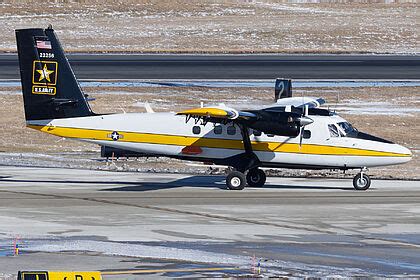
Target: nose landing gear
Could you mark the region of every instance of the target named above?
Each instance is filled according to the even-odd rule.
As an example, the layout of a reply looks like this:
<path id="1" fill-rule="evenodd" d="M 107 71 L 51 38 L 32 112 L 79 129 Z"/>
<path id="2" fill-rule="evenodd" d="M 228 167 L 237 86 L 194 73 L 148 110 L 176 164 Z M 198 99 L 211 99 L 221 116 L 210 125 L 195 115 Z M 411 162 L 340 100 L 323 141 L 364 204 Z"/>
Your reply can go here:
<path id="1" fill-rule="evenodd" d="M 360 173 L 359 173 L 354 177 L 353 181 L 353 185 L 354 189 L 359 190 L 366 190 L 370 187 L 371 183 L 371 181 L 370 177 L 366 174 L 364 173 L 368 170 L 366 168 L 362 168 Z"/>

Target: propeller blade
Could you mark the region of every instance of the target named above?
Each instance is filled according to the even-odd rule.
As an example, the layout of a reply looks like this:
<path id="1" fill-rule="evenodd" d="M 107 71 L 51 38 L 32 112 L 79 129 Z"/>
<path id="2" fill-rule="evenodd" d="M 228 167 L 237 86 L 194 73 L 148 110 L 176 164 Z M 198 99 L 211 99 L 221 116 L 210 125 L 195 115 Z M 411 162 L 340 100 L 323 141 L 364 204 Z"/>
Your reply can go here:
<path id="1" fill-rule="evenodd" d="M 300 132 L 299 149 L 300 148 L 301 148 L 303 140 L 304 127 L 302 125 Z"/>
<path id="2" fill-rule="evenodd" d="M 300 137 L 299 144 L 299 148 L 301 148 L 303 140 L 304 127 L 314 122 L 313 119 L 310 118 L 305 115 L 306 116 L 301 116 L 299 119 L 300 127 L 301 125 L 300 132 Z"/>

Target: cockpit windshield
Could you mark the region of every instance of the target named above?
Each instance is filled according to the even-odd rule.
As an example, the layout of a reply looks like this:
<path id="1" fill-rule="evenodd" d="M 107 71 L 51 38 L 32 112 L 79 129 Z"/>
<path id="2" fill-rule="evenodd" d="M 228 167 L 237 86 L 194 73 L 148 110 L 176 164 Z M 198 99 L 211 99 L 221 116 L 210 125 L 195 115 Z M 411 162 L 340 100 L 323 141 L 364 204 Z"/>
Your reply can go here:
<path id="1" fill-rule="evenodd" d="M 357 134 L 358 131 L 349 123 L 347 122 L 340 122 L 336 124 L 345 132 L 346 136 L 348 135 L 351 136 L 355 134 Z"/>
<path id="2" fill-rule="evenodd" d="M 340 137 L 340 135 L 337 127 L 333 124 L 328 124 L 328 127 L 330 134 L 331 137 Z"/>

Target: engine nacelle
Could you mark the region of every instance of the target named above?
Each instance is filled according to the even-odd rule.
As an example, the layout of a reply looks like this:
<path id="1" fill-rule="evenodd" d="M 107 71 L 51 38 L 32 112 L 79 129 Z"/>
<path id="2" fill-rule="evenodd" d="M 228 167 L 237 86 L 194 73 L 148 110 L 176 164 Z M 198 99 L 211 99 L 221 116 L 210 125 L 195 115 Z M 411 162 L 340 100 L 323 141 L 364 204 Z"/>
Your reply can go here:
<path id="1" fill-rule="evenodd" d="M 289 112 L 279 112 L 261 111 L 252 112 L 258 115 L 258 119 L 247 123 L 250 128 L 260 131 L 266 134 L 271 134 L 281 136 L 292 137 L 296 137 L 299 135 L 303 120 L 307 121 L 309 118 L 303 117 L 299 113 Z"/>
<path id="2" fill-rule="evenodd" d="M 257 121 L 248 127 L 260 131 L 266 134 L 271 134 L 281 136 L 293 137 L 297 137 L 299 135 L 300 131 L 300 127 L 296 122 L 288 123 L 271 122 L 263 121 Z"/>

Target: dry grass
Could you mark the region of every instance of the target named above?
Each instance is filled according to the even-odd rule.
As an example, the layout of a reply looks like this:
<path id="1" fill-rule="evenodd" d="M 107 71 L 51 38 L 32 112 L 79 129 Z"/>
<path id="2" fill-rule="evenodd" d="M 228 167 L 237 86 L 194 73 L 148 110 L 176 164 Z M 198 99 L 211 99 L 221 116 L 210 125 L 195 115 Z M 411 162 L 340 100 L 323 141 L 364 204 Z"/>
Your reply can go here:
<path id="1" fill-rule="evenodd" d="M 369 108 L 373 106 L 397 108 L 405 109 L 410 108 L 418 110 L 404 114 L 369 115 L 361 114 L 355 114 L 350 111 L 342 111 L 341 115 L 350 121 L 359 129 L 409 147 L 414 152 L 414 159 L 406 165 L 375 169 L 370 173 L 380 177 L 419 178 L 420 170 L 420 161 L 419 157 L 420 145 L 420 127 L 418 123 L 420 106 L 417 95 L 419 88 L 363 88 L 325 89 L 315 88 L 302 90 L 294 89 L 295 96 L 302 94 L 314 96 L 322 96 L 326 98 L 330 105 L 334 107 L 337 100 L 337 91 L 341 92 L 338 107 L 357 108 L 364 104 Z M 197 106 L 202 99 L 206 104 L 213 104 L 224 102 L 236 107 L 243 107 L 249 104 L 259 105 L 268 104 L 272 101 L 273 95 L 272 89 L 252 89 L 176 88 L 164 88 L 86 88 L 86 92 L 97 99 L 91 103 L 93 110 L 100 113 L 122 112 L 143 112 L 142 102 L 149 102 L 156 111 L 176 111 L 186 108 Z M 91 156 L 91 152 L 99 150 L 97 146 L 79 142 L 65 140 L 25 128 L 21 94 L 16 94 L 18 89 L 10 89 L 0 94 L 0 103 L 3 109 L 0 114 L 0 127 L 3 133 L 0 143 L 0 151 L 12 153 L 40 153 L 53 154 L 69 152 L 76 152 L 87 153 Z M 160 160 L 156 161 L 152 160 L 133 164 L 145 167 L 154 166 L 163 169 L 170 170 L 174 163 L 167 164 Z M 181 163 L 177 163 L 177 167 L 186 166 Z M 368 105 L 373 102 L 380 105 Z"/>
<path id="2" fill-rule="evenodd" d="M 0 1 L 0 31 L 2 35 L 0 50 L 7 51 L 15 51 L 14 30 L 19 28 L 44 27 L 51 23 L 57 31 L 67 51 L 84 52 L 137 52 L 226 53 L 282 53 L 414 53 L 420 51 L 417 39 L 418 23 L 418 3 L 402 3 L 384 4 L 371 2 L 362 4 L 351 1 L 347 3 L 289 4 L 274 0 L 248 1 L 227 1 L 215 0 L 193 1 L 158 1 L 126 1 L 122 2 L 76 1 L 40 5 L 37 1 Z"/>

